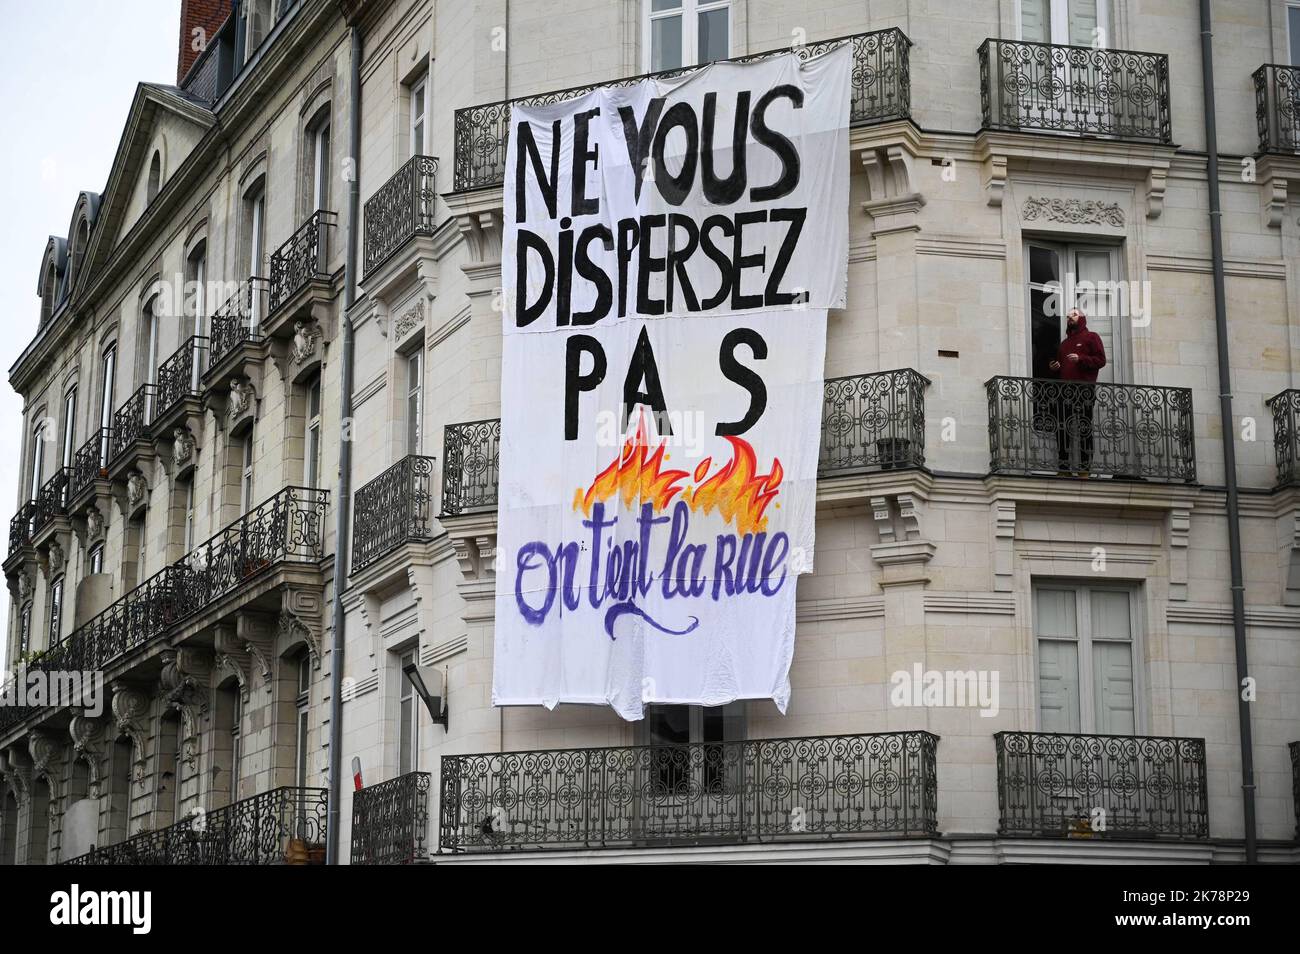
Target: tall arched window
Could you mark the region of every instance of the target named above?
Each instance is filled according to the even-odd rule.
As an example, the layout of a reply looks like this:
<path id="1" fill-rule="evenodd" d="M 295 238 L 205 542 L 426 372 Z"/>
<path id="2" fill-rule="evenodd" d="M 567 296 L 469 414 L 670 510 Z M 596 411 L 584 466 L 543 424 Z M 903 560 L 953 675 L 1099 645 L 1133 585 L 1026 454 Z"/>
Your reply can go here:
<path id="1" fill-rule="evenodd" d="M 147 202 L 152 202 L 159 192 L 161 181 L 161 155 L 156 149 L 152 156 L 148 173 L 147 190 Z"/>

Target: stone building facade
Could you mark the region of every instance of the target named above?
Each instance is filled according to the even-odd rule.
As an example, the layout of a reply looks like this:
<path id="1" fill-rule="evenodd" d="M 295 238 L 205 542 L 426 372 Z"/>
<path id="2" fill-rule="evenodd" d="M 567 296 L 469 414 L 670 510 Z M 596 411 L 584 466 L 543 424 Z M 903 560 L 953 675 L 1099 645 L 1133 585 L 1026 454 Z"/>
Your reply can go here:
<path id="1" fill-rule="evenodd" d="M 41 265 L 41 324 L 10 376 L 25 401 L 24 483 L 4 568 L 13 595 L 8 659 L 45 650 L 31 665 L 103 670 L 106 711 L 40 706 L 0 718 L 3 861 L 52 862 L 124 844 L 196 858 L 195 809 L 211 832 L 259 812 L 279 813 L 284 833 L 266 858 L 318 858 L 331 731 L 345 774 L 356 759 L 365 788 L 344 784 L 332 834 L 352 861 L 747 859 L 1225 861 L 1245 857 L 1224 438 L 1236 449 L 1259 857 L 1294 862 L 1300 745 L 1300 245 L 1300 6 L 1285 0 L 1214 3 L 1219 172 L 1235 432 L 1221 428 L 1200 33 L 1195 7 L 1142 0 L 976 0 L 956 6 L 900 0 L 592 0 L 299 3 L 245 3 L 176 87 L 141 86 L 106 189 L 78 196 L 68 238 L 51 238 Z M 600 707 L 495 708 L 491 703 L 501 339 L 499 303 L 504 137 L 511 99 L 555 101 L 568 89 L 793 47 L 807 57 L 839 37 L 853 45 L 849 305 L 829 318 L 815 573 L 800 580 L 791 703 L 784 717 L 766 700 L 709 710 L 667 707 L 631 724 Z M 1111 358 L 1094 391 L 1044 381 L 1066 310 L 1084 308 Z M 340 434 L 352 444 L 349 532 L 335 539 Z M 445 676 L 446 724 L 436 723 L 404 669 Z M 230 294 L 153 303 L 200 272 Z M 345 322 L 355 337 L 349 419 L 341 421 Z M 341 652 L 334 650 L 330 608 L 343 566 Z M 352 101 L 350 31 L 360 38 L 359 101 Z M 924 693 L 930 675 L 975 697 Z M 357 156 L 344 147 L 354 109 L 362 132 Z M 353 222 L 344 196 L 355 179 L 363 207 Z M 332 678 L 339 678 L 341 725 L 331 726 Z M 359 243 L 355 276 L 345 268 L 349 230 Z"/>

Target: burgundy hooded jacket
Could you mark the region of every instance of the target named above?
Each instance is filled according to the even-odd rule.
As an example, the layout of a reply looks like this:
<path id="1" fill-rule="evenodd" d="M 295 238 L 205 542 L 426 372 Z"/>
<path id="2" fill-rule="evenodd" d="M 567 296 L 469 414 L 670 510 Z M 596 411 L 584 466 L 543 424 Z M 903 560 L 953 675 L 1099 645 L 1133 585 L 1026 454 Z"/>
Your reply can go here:
<path id="1" fill-rule="evenodd" d="M 1099 335 L 1088 330 L 1085 317 L 1080 317 L 1073 331 L 1068 333 L 1059 346 L 1056 360 L 1060 366 L 1058 373 L 1061 380 L 1070 381 L 1096 382 L 1099 370 L 1106 365 L 1106 357 L 1103 343 Z M 1078 354 L 1079 359 L 1076 363 L 1069 361 L 1067 356 L 1072 353 Z"/>

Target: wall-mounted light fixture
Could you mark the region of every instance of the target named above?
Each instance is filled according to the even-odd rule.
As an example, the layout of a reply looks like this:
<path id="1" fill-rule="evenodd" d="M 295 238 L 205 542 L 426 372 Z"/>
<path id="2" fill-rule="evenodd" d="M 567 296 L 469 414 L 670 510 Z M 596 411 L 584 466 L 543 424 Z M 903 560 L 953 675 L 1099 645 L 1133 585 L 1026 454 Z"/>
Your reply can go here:
<path id="1" fill-rule="evenodd" d="M 403 673 L 426 706 L 434 724 L 441 724 L 446 731 L 448 727 L 447 682 L 446 672 L 429 666 L 422 666 L 412 662 L 403 666 Z"/>

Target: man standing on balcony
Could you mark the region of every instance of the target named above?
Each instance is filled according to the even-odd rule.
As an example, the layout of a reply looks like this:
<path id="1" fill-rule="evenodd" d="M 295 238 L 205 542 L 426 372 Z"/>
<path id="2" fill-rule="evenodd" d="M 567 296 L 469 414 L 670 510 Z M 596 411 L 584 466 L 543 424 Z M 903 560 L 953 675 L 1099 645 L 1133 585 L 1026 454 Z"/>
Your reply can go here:
<path id="1" fill-rule="evenodd" d="M 1049 369 L 1063 382 L 1071 382 L 1061 388 L 1056 417 L 1059 471 L 1062 475 L 1070 472 L 1070 447 L 1072 434 L 1078 434 L 1080 453 L 1079 477 L 1088 477 L 1093 447 L 1093 415 L 1095 403 L 1095 385 L 1100 369 L 1107 364 L 1104 345 L 1099 335 L 1087 329 L 1086 316 L 1077 306 L 1068 313 L 1066 335 L 1059 345 L 1056 359 L 1049 364 Z"/>

